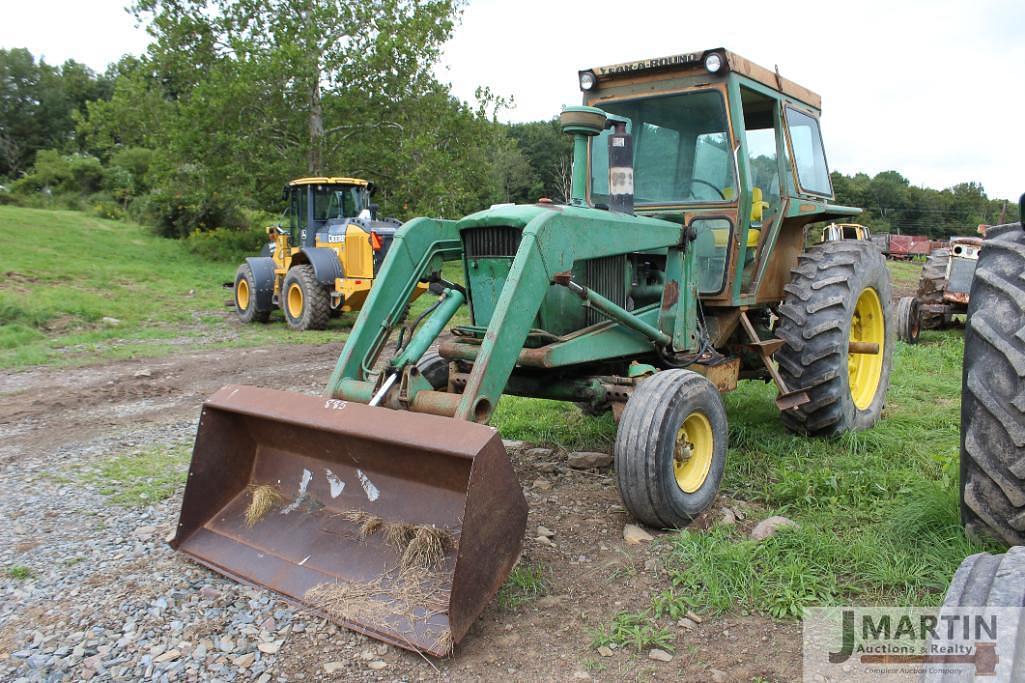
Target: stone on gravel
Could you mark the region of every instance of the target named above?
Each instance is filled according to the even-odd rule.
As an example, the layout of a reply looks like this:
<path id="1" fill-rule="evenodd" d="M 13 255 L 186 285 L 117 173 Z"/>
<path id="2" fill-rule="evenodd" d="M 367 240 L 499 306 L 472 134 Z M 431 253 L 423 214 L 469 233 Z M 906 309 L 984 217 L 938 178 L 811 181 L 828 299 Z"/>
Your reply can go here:
<path id="1" fill-rule="evenodd" d="M 702 623 L 703 621 L 702 617 L 690 610 L 688 610 L 685 615 L 685 617 L 698 624 Z"/>
<path id="2" fill-rule="evenodd" d="M 713 683 L 725 683 L 729 680 L 727 673 L 717 669 L 712 669 L 708 671 Z"/>
<path id="3" fill-rule="evenodd" d="M 536 447 L 525 450 L 525 455 L 529 458 L 542 460 L 549 458 L 553 455 L 553 450 L 549 448 Z"/>
<path id="4" fill-rule="evenodd" d="M 526 442 L 518 440 L 503 440 L 503 445 L 507 451 L 518 451 L 523 449 L 527 445 Z"/>
<path id="5" fill-rule="evenodd" d="M 200 590 L 200 595 L 204 598 L 210 600 L 214 600 L 220 597 L 221 593 L 209 585 L 204 585 Z"/>
<path id="6" fill-rule="evenodd" d="M 258 649 L 265 654 L 276 654 L 280 649 L 283 642 L 282 640 L 277 640 L 275 641 L 259 643 Z"/>
<path id="7" fill-rule="evenodd" d="M 345 662 L 336 661 L 334 662 L 328 662 L 323 665 L 324 671 L 329 674 L 336 673 L 343 670 L 346 666 Z"/>
<path id="8" fill-rule="evenodd" d="M 727 507 L 723 507 L 721 511 L 719 520 L 721 524 L 726 525 L 732 525 L 736 524 L 737 519 L 736 515 L 732 509 Z"/>
<path id="9" fill-rule="evenodd" d="M 614 458 L 609 454 L 597 452 L 574 452 L 569 454 L 567 459 L 569 467 L 581 470 L 600 468 L 606 468 L 611 466 Z"/>
<path id="10" fill-rule="evenodd" d="M 533 482 L 533 488 L 543 491 L 551 490 L 552 486 L 553 486 L 551 482 L 543 478 L 539 478 Z"/>
<path id="11" fill-rule="evenodd" d="M 794 521 L 782 516 L 772 516 L 758 523 L 751 532 L 750 536 L 753 540 L 760 541 L 775 535 L 781 529 L 787 527 L 799 528 L 799 525 Z"/>
<path id="12" fill-rule="evenodd" d="M 551 547 L 555 547 L 557 545 L 549 537 L 545 536 L 539 536 L 535 538 L 535 541 L 543 545 Z"/>
<path id="13" fill-rule="evenodd" d="M 579 680 L 591 680 L 591 676 L 587 672 L 578 670 L 573 673 L 573 678 Z"/>
<path id="14" fill-rule="evenodd" d="M 647 532 L 639 526 L 632 524 L 626 524 L 623 529 L 623 537 L 627 544 L 632 545 L 636 545 L 644 542 L 653 540 L 653 537 Z"/>
<path id="15" fill-rule="evenodd" d="M 134 537 L 138 539 L 143 540 L 150 538 L 156 531 L 156 527 L 146 525 L 148 526 L 141 526 L 135 529 L 133 533 Z"/>
<path id="16" fill-rule="evenodd" d="M 687 630 L 694 630 L 697 625 L 695 622 L 688 618 L 685 617 L 678 620 L 677 625 Z"/>
<path id="17" fill-rule="evenodd" d="M 603 657 L 610 657 L 614 655 L 613 651 L 609 647 L 605 646 L 601 646 L 597 648 L 598 654 Z"/>
<path id="18" fill-rule="evenodd" d="M 368 668 L 375 670 L 382 670 L 388 666 L 387 662 L 380 660 L 375 660 L 368 663 Z"/>
<path id="19" fill-rule="evenodd" d="M 155 663 L 163 663 L 171 661 L 179 658 L 181 654 L 180 650 L 176 649 L 172 649 L 156 657 L 154 660 Z"/>
<path id="20" fill-rule="evenodd" d="M 239 656 L 234 659 L 234 663 L 237 667 L 242 668 L 247 668 L 253 664 L 256 657 L 255 653 L 250 652 Z"/>
<path id="21" fill-rule="evenodd" d="M 661 649 L 655 648 L 649 651 L 648 655 L 649 659 L 665 662 L 671 662 L 673 658 L 673 655 Z"/>
<path id="22" fill-rule="evenodd" d="M 148 369 L 142 369 L 135 372 L 133 375 L 134 378 L 147 378 L 152 377 L 152 371 Z"/>
<path id="23" fill-rule="evenodd" d="M 537 528 L 537 532 L 538 536 L 544 536 L 542 537 L 552 538 L 556 535 L 555 532 L 540 524 Z"/>

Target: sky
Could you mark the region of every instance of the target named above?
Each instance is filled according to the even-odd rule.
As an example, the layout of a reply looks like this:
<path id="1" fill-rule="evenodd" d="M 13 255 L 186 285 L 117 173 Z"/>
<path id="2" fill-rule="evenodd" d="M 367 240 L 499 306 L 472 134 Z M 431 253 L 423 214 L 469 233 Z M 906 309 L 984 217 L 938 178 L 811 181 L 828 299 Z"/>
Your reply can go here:
<path id="1" fill-rule="evenodd" d="M 438 75 L 462 99 L 471 101 L 479 84 L 515 101 L 516 107 L 499 115 L 505 121 L 524 121 L 555 117 L 563 105 L 580 103 L 576 72 L 583 68 L 724 46 L 819 93 L 823 99 L 822 128 L 831 169 L 846 173 L 897 170 L 916 185 L 940 188 L 971 180 L 982 183 L 990 197 L 1016 199 L 1025 189 L 1025 87 L 1024 0 L 935 0 L 930 2 L 862 0 L 856 3 L 794 0 L 717 2 L 696 0 L 614 2 L 607 0 L 470 0 L 437 68 Z M 142 53 L 149 39 L 123 9 L 126 0 L 0 0 L 0 48 L 25 47 L 54 64 L 71 57 L 99 71 L 124 53 Z"/>

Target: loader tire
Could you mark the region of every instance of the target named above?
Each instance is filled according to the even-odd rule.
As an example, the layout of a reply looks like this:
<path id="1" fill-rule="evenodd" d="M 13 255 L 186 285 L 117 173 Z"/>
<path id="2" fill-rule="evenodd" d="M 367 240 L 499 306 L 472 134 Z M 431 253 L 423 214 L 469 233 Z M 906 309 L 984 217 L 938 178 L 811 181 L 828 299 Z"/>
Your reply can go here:
<path id="1" fill-rule="evenodd" d="M 437 351 L 428 351 L 416 364 L 420 373 L 435 390 L 443 391 L 447 389 L 449 380 L 449 361 L 441 357 Z"/>
<path id="2" fill-rule="evenodd" d="M 298 331 L 326 329 L 330 316 L 330 295 L 327 289 L 316 280 L 313 265 L 299 265 L 290 269 L 284 279 L 280 296 L 282 309 L 289 327 Z"/>
<path id="3" fill-rule="evenodd" d="M 908 344 L 914 345 L 918 343 L 921 327 L 918 300 L 914 297 L 902 297 L 898 303 L 896 311 L 896 328 L 898 338 Z"/>
<path id="4" fill-rule="evenodd" d="M 889 380 L 895 336 L 891 308 L 890 280 L 884 257 L 872 244 L 861 241 L 841 240 L 817 244 L 799 256 L 798 265 L 793 269 L 791 282 L 784 287 L 785 298 L 778 310 L 779 319 L 774 333 L 785 343 L 774 355 L 789 391 L 804 390 L 810 398 L 809 402 L 781 413 L 784 425 L 793 432 L 815 436 L 829 436 L 872 427 L 881 415 Z M 851 353 L 848 346 L 853 340 L 879 343 L 879 353 Z"/>
<path id="5" fill-rule="evenodd" d="M 257 287 L 252 269 L 248 263 L 242 263 L 236 271 L 233 297 L 236 312 L 241 322 L 246 323 L 258 322 L 265 323 L 269 320 L 270 310 L 261 311 L 257 309 Z"/>
<path id="6" fill-rule="evenodd" d="M 944 305 L 943 295 L 947 284 L 947 268 L 949 260 L 949 248 L 943 248 L 932 250 L 923 266 L 918 287 L 917 298 L 922 305 Z M 933 313 L 923 312 L 920 317 L 922 329 L 942 329 L 949 325 L 952 320 L 952 316 L 941 313 Z"/>
<path id="7" fill-rule="evenodd" d="M 926 667 L 921 678 L 922 683 L 951 683 L 963 681 L 1020 680 L 1025 663 L 1025 620 L 1018 617 L 1025 602 L 1025 547 L 1016 546 L 1001 554 L 978 553 L 965 558 L 956 571 L 949 586 L 941 608 L 937 616 L 942 620 L 983 612 L 960 610 L 971 607 L 1013 608 L 1015 617 L 1006 621 L 1001 617 L 998 642 L 999 656 L 995 668 L 995 677 L 977 674 L 970 669 L 965 670 L 947 665 Z M 942 639 L 947 630 L 939 629 L 939 639 L 931 639 L 929 649 L 948 647 L 958 641 L 947 642 Z M 995 614 L 1012 614 L 1002 611 Z"/>
<path id="8" fill-rule="evenodd" d="M 988 230 L 971 288 L 965 337 L 962 383 L 961 442 L 960 456 L 961 518 L 968 536 L 979 540 L 990 538 L 1009 545 L 1025 545 L 1025 375 L 1025 343 L 1020 336 L 1025 320 L 1025 236 L 1019 224 L 992 227 Z"/>
<path id="9" fill-rule="evenodd" d="M 653 528 L 682 528 L 711 506 L 717 494 L 724 470 L 728 444 L 728 428 L 726 412 L 719 392 L 704 376 L 689 370 L 671 369 L 659 372 L 639 385 L 627 402 L 618 427 L 614 456 L 618 488 L 625 506 L 636 519 Z"/>

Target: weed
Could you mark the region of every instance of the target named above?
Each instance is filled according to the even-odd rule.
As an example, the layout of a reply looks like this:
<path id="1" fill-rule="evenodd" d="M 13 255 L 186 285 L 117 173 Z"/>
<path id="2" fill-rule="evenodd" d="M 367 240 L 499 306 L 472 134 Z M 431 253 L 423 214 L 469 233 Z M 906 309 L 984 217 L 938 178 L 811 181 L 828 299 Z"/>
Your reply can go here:
<path id="1" fill-rule="evenodd" d="M 498 605 L 504 609 L 514 609 L 543 595 L 547 592 L 547 584 L 544 567 L 541 563 L 531 564 L 519 563 L 513 569 L 498 595 Z"/>
<path id="2" fill-rule="evenodd" d="M 84 470 L 81 475 L 82 480 L 93 485 L 114 503 L 127 506 L 144 506 L 156 503 L 171 496 L 185 480 L 189 456 L 188 446 L 181 444 L 173 446 L 152 448 L 139 453 L 116 456 L 102 461 L 97 465 Z"/>
<path id="3" fill-rule="evenodd" d="M 591 630 L 592 648 L 614 644 L 621 647 L 629 647 L 637 651 L 653 648 L 658 648 L 670 652 L 674 651 L 673 638 L 672 632 L 668 629 L 660 626 L 648 615 L 621 612 L 615 616 L 610 626 Z"/>
<path id="4" fill-rule="evenodd" d="M 7 573 L 10 578 L 20 581 L 22 580 L 26 580 L 35 575 L 31 568 L 23 565 L 14 565 L 8 568 Z"/>

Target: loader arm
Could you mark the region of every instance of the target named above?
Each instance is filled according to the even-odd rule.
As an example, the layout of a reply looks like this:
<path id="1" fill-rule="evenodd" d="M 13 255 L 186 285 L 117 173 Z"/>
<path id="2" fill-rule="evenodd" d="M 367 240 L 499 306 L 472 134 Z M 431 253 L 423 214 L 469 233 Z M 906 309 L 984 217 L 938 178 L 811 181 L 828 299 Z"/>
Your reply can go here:
<path id="1" fill-rule="evenodd" d="M 374 387 L 367 387 L 367 368 L 386 341 L 389 331 L 398 323 L 417 283 L 428 271 L 440 270 L 441 261 L 458 259 L 462 253 L 462 245 L 455 221 L 419 218 L 406 223 L 396 234 L 380 271 L 377 284 L 373 288 L 353 327 L 327 385 L 326 396 L 339 397 L 344 393 L 356 393 L 350 397 L 356 400 Z M 343 385 L 348 385 L 350 392 L 343 392 Z"/>

